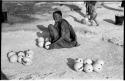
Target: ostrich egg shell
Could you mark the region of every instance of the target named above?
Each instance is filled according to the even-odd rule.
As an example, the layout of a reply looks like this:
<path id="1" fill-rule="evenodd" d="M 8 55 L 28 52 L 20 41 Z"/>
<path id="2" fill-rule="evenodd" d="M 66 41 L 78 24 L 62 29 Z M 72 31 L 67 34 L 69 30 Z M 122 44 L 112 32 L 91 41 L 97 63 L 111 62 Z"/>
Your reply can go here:
<path id="1" fill-rule="evenodd" d="M 77 71 L 82 71 L 83 69 L 83 64 L 79 63 L 75 63 L 74 66 L 74 70 Z"/>
<path id="2" fill-rule="evenodd" d="M 90 64 L 86 64 L 84 67 L 84 71 L 88 73 L 91 72 L 93 72 L 93 66 Z"/>
<path id="3" fill-rule="evenodd" d="M 32 60 L 30 58 L 24 57 L 23 60 L 23 64 L 26 65 L 31 65 L 32 64 Z"/>
<path id="4" fill-rule="evenodd" d="M 29 53 L 26 53 L 26 57 L 32 59 L 33 59 L 33 54 Z"/>
<path id="5" fill-rule="evenodd" d="M 98 64 L 99 64 L 103 66 L 104 65 L 104 61 L 103 60 L 99 60 L 99 59 L 95 62 Z"/>
<path id="6" fill-rule="evenodd" d="M 20 53 L 19 51 L 17 55 L 20 56 L 25 56 L 25 53 L 21 51 Z"/>
<path id="7" fill-rule="evenodd" d="M 22 59 L 25 57 L 21 56 L 18 56 L 17 62 L 22 63 Z"/>
<path id="8" fill-rule="evenodd" d="M 43 47 L 44 46 L 44 42 L 39 42 L 38 45 L 39 47 Z"/>
<path id="9" fill-rule="evenodd" d="M 9 61 L 12 63 L 17 62 L 17 58 L 18 58 L 16 54 L 13 55 L 9 57 Z"/>
<path id="10" fill-rule="evenodd" d="M 50 44 L 52 43 L 50 42 L 46 42 L 45 44 L 45 48 L 47 48 L 48 49 Z"/>
<path id="11" fill-rule="evenodd" d="M 8 52 L 7 56 L 9 57 L 15 54 L 17 54 L 13 51 L 9 52 Z"/>
<path id="12" fill-rule="evenodd" d="M 92 64 L 92 60 L 90 59 L 86 59 L 82 62 L 85 64 Z"/>
<path id="13" fill-rule="evenodd" d="M 95 72 L 101 72 L 102 70 L 102 65 L 96 63 L 96 64 L 93 65 L 93 68 Z"/>
<path id="14" fill-rule="evenodd" d="M 75 63 L 83 63 L 83 59 L 81 58 L 76 58 L 75 61 Z"/>

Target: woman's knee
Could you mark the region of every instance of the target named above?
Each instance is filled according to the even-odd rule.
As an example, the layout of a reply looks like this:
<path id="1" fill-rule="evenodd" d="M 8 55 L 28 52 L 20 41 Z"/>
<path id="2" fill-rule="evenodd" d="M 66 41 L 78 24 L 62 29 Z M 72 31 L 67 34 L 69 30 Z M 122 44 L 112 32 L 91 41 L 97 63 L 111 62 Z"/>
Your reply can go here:
<path id="1" fill-rule="evenodd" d="M 49 24 L 48 27 L 49 29 L 53 29 L 55 27 L 51 24 Z"/>
<path id="2" fill-rule="evenodd" d="M 58 36 L 58 32 L 56 28 L 52 25 L 49 25 L 48 28 L 51 36 L 55 38 L 56 37 Z"/>

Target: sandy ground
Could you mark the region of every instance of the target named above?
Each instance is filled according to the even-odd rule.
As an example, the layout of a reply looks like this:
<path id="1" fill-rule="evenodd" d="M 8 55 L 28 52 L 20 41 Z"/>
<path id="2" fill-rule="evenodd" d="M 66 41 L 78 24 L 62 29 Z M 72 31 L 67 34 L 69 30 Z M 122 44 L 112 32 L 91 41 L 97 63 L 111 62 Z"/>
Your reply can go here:
<path id="1" fill-rule="evenodd" d="M 100 24 L 101 25 L 97 27 L 95 26 L 90 26 L 83 24 L 80 23 L 74 20 L 72 16 L 76 17 L 79 21 L 83 18 L 81 15 L 74 11 L 69 11 L 67 12 L 64 10 L 64 18 L 69 21 L 70 25 L 71 23 L 76 32 L 80 46 L 68 49 L 66 48 L 61 49 L 47 50 L 43 48 L 40 48 L 35 45 L 35 39 L 37 38 L 37 34 L 40 30 L 35 26 L 38 25 L 43 25 L 47 27 L 48 24 L 53 23 L 53 20 L 47 21 L 40 20 L 32 23 L 22 24 L 15 24 L 13 25 L 3 24 L 2 29 L 2 33 L 1 54 L 1 66 L 2 72 L 6 75 L 8 79 L 16 79 L 18 80 L 23 79 L 21 80 L 30 79 L 73 79 L 101 79 L 105 80 L 110 79 L 118 79 L 122 80 L 123 78 L 123 31 L 123 25 L 119 26 L 118 26 L 114 24 L 116 11 L 114 10 L 107 9 L 102 7 L 97 9 L 98 15 L 98 20 Z M 104 60 L 105 64 L 101 73 L 91 72 L 93 73 L 78 72 L 74 71 L 71 66 L 72 64 L 72 60 L 79 57 L 84 59 L 86 58 L 90 58 L 94 60 L 98 58 Z M 33 64 L 30 66 L 25 66 L 21 64 L 17 63 L 9 63 L 7 56 L 7 52 L 11 50 L 18 51 L 22 50 L 26 50 L 27 49 L 32 49 L 34 52 Z M 114 3 L 110 4 L 106 4 L 109 5 L 113 7 L 114 5 L 115 7 L 120 5 L 120 3 Z M 111 43 L 106 40 L 111 39 L 115 38 L 115 42 Z M 84 7 L 81 11 L 85 12 Z M 9 29 L 4 29 L 4 27 L 6 27 Z M 61 9 L 66 9 L 66 6 L 65 8 L 61 8 Z M 51 17 L 50 15 L 47 16 Z M 19 27 L 20 29 L 17 28 Z"/>

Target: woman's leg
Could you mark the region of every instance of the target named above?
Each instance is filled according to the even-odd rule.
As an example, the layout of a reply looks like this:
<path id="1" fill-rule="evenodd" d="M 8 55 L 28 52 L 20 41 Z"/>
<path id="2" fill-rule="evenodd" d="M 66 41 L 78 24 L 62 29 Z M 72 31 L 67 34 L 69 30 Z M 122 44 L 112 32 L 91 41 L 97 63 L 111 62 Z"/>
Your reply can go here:
<path id="1" fill-rule="evenodd" d="M 50 34 L 51 42 L 52 42 L 56 41 L 59 37 L 59 34 L 57 30 L 53 25 L 49 25 L 48 27 Z"/>
<path id="2" fill-rule="evenodd" d="M 99 25 L 96 19 L 97 17 L 97 13 L 94 13 L 90 15 L 90 21 L 92 26 L 93 22 L 91 21 L 94 21 L 98 27 Z"/>
<path id="3" fill-rule="evenodd" d="M 93 19 L 96 24 L 96 26 L 100 26 L 99 25 L 96 18 L 97 18 L 97 13 L 95 13 L 95 15 Z"/>
<path id="4" fill-rule="evenodd" d="M 90 14 L 90 20 L 89 18 L 90 22 L 90 26 L 94 25 L 93 24 L 93 14 Z"/>
<path id="5" fill-rule="evenodd" d="M 94 20 L 96 24 L 96 26 L 100 26 L 99 25 L 96 19 L 94 19 Z"/>

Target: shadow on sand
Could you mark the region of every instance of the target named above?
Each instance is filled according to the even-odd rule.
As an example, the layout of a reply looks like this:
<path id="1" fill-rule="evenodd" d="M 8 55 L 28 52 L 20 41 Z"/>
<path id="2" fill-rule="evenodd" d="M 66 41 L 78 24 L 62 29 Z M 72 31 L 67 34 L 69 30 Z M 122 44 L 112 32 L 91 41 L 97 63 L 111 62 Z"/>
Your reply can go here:
<path id="1" fill-rule="evenodd" d="M 67 62 L 68 60 L 67 64 L 69 67 L 71 69 L 75 71 L 74 68 L 74 62 L 75 64 L 74 59 L 70 58 L 67 58 Z"/>
<path id="2" fill-rule="evenodd" d="M 81 8 L 78 7 L 78 6 L 71 4 L 73 5 L 69 4 L 71 5 L 67 4 L 62 4 L 70 8 L 72 12 L 73 11 L 74 11 L 78 13 L 82 16 L 85 17 L 85 14 L 81 12 Z"/>
<path id="3" fill-rule="evenodd" d="M 79 23 L 83 24 L 81 20 L 79 20 L 75 17 L 71 15 L 68 15 L 74 19 L 74 21 L 75 21 Z"/>
<path id="4" fill-rule="evenodd" d="M 1 71 L 1 80 L 8 80 L 8 79 L 5 74 Z"/>
<path id="5" fill-rule="evenodd" d="M 42 25 L 37 25 L 37 27 L 41 32 L 38 32 L 36 33 L 38 37 L 43 37 L 43 38 L 49 37 L 49 31 L 48 28 Z M 42 32 L 42 33 L 41 33 Z"/>
<path id="6" fill-rule="evenodd" d="M 115 23 L 113 20 L 109 19 L 102 19 L 105 21 L 112 24 L 116 24 Z"/>
<path id="7" fill-rule="evenodd" d="M 62 4 L 68 7 L 72 10 L 77 11 L 77 10 L 81 10 L 82 9 L 77 6 L 72 4 Z"/>
<path id="8" fill-rule="evenodd" d="M 122 11 L 123 12 L 125 10 L 113 8 L 108 6 L 104 4 L 102 4 L 103 7 L 107 9 L 118 11 Z"/>

